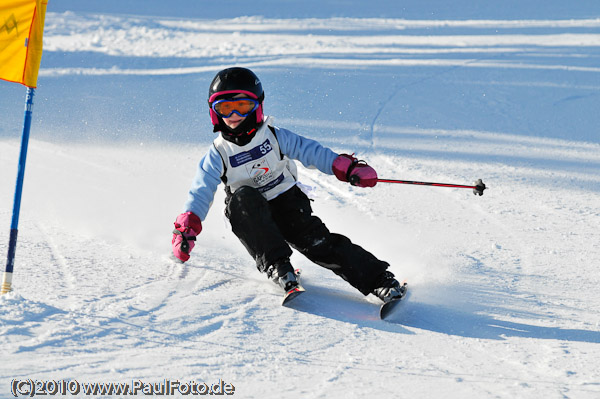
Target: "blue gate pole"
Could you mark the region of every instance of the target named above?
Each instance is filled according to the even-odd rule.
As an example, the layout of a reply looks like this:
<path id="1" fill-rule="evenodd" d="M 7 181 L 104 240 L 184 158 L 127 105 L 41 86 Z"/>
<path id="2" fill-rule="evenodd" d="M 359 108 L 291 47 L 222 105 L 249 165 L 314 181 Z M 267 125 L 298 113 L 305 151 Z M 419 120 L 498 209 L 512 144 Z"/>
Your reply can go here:
<path id="1" fill-rule="evenodd" d="M 17 241 L 19 216 L 25 169 L 33 107 L 33 99 L 35 88 L 27 87 L 25 103 L 24 120 L 18 169 L 13 208 L 6 268 L 3 274 L 1 289 L 0 294 L 4 294 L 10 292 L 12 288 L 12 278 Z"/>

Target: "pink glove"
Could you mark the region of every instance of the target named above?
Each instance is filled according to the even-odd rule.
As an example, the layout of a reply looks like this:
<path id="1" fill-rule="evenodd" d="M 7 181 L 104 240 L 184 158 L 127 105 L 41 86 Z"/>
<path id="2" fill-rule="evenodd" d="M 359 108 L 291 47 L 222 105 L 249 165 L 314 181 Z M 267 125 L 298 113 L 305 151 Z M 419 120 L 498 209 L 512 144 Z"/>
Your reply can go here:
<path id="1" fill-rule="evenodd" d="M 196 236 L 201 232 L 202 228 L 201 221 L 198 216 L 191 212 L 186 212 L 178 216 L 174 224 L 175 228 L 173 232 L 172 245 L 172 250 L 174 255 L 183 262 L 187 261 L 190 257 L 189 253 L 191 252 L 195 245 Z"/>
<path id="2" fill-rule="evenodd" d="M 349 182 L 353 185 L 361 187 L 372 187 L 376 185 L 378 177 L 376 171 L 364 161 L 360 161 L 352 155 L 344 154 L 340 154 L 334 161 L 332 167 L 334 174 L 340 181 Z"/>

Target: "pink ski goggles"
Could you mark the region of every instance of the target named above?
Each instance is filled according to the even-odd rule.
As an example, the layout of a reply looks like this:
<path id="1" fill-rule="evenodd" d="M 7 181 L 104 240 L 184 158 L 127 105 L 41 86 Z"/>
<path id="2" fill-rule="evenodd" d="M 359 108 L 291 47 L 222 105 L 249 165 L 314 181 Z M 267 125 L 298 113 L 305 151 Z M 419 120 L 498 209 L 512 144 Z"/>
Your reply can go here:
<path id="1" fill-rule="evenodd" d="M 229 118 L 235 113 L 242 117 L 246 117 L 256 110 L 257 122 L 262 122 L 264 116 L 262 106 L 255 94 L 248 91 L 238 90 L 233 90 L 229 91 L 223 91 L 215 93 L 209 98 L 210 114 L 213 125 L 219 124 L 219 117 L 224 118 Z M 249 97 L 229 98 L 215 100 L 219 97 L 228 95 L 229 94 L 234 95 L 241 94 Z"/>
<path id="2" fill-rule="evenodd" d="M 216 112 L 219 116 L 223 118 L 227 118 L 231 117 L 235 113 L 243 118 L 247 116 L 258 108 L 259 104 L 257 100 L 249 98 L 236 98 L 232 99 L 224 99 L 213 102 L 211 109 Z"/>

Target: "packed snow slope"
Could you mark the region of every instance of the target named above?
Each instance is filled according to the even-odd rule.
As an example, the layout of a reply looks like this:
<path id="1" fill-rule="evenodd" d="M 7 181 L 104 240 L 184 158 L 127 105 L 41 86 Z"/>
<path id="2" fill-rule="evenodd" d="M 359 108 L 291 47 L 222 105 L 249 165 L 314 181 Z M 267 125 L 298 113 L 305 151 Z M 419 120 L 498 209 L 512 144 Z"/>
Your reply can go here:
<path id="1" fill-rule="evenodd" d="M 377 398 L 600 398 L 600 228 L 600 12 L 596 1 L 403 1 L 400 7 L 381 0 L 221 2 L 103 1 L 50 0 L 46 19 L 45 48 L 35 102 L 12 293 L 0 297 L 0 398 L 9 397 L 13 379 L 159 383 L 166 379 L 212 383 L 222 380 L 235 386 L 234 397 Z M 385 178 L 468 184 L 481 177 L 489 188 L 481 198 L 469 190 L 381 184 L 371 189 L 357 189 L 313 170 L 300 168 L 301 181 L 314 189 L 313 209 L 333 231 L 341 232 L 390 263 L 392 272 L 409 281 L 412 296 L 389 321 L 379 321 L 377 299 L 363 296 L 330 272 L 295 254 L 292 261 L 302 272 L 307 292 L 290 308 L 280 307 L 281 293 L 256 270 L 252 261 L 224 221 L 222 189 L 217 195 L 189 263 L 179 264 L 169 259 L 172 222 L 181 211 L 197 163 L 213 139 L 206 103 L 207 86 L 217 70 L 236 64 L 254 69 L 266 90 L 265 110 L 279 125 L 319 141 L 338 152 L 355 152 Z M 0 253 L 6 254 L 23 111 L 24 87 L 0 81 L 0 235 Z"/>

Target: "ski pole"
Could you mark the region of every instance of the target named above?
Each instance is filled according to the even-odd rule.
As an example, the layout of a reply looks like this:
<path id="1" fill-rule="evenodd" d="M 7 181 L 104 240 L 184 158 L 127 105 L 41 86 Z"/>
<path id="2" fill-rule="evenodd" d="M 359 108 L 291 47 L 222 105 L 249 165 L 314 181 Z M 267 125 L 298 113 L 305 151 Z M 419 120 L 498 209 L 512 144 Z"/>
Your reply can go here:
<path id="1" fill-rule="evenodd" d="M 480 178 L 476 181 L 475 181 L 473 186 L 455 184 L 441 183 L 428 182 L 416 181 L 398 180 L 394 179 L 377 179 L 377 182 L 386 183 L 408 184 L 413 185 L 434 186 L 439 187 L 462 188 L 466 188 L 473 189 L 473 193 L 476 195 L 483 196 L 483 191 L 487 188 Z M 349 180 L 350 184 L 355 185 L 359 182 L 359 177 L 355 175 L 354 176 L 350 176 Z"/>
<path id="2" fill-rule="evenodd" d="M 455 184 L 439 183 L 428 182 L 414 181 L 398 180 L 390 179 L 377 179 L 377 182 L 388 183 L 408 184 L 415 185 L 434 186 L 439 187 L 462 188 L 468 188 L 473 189 L 473 193 L 476 195 L 483 196 L 483 191 L 487 188 L 480 178 L 476 181 L 475 181 L 473 186 Z"/>

